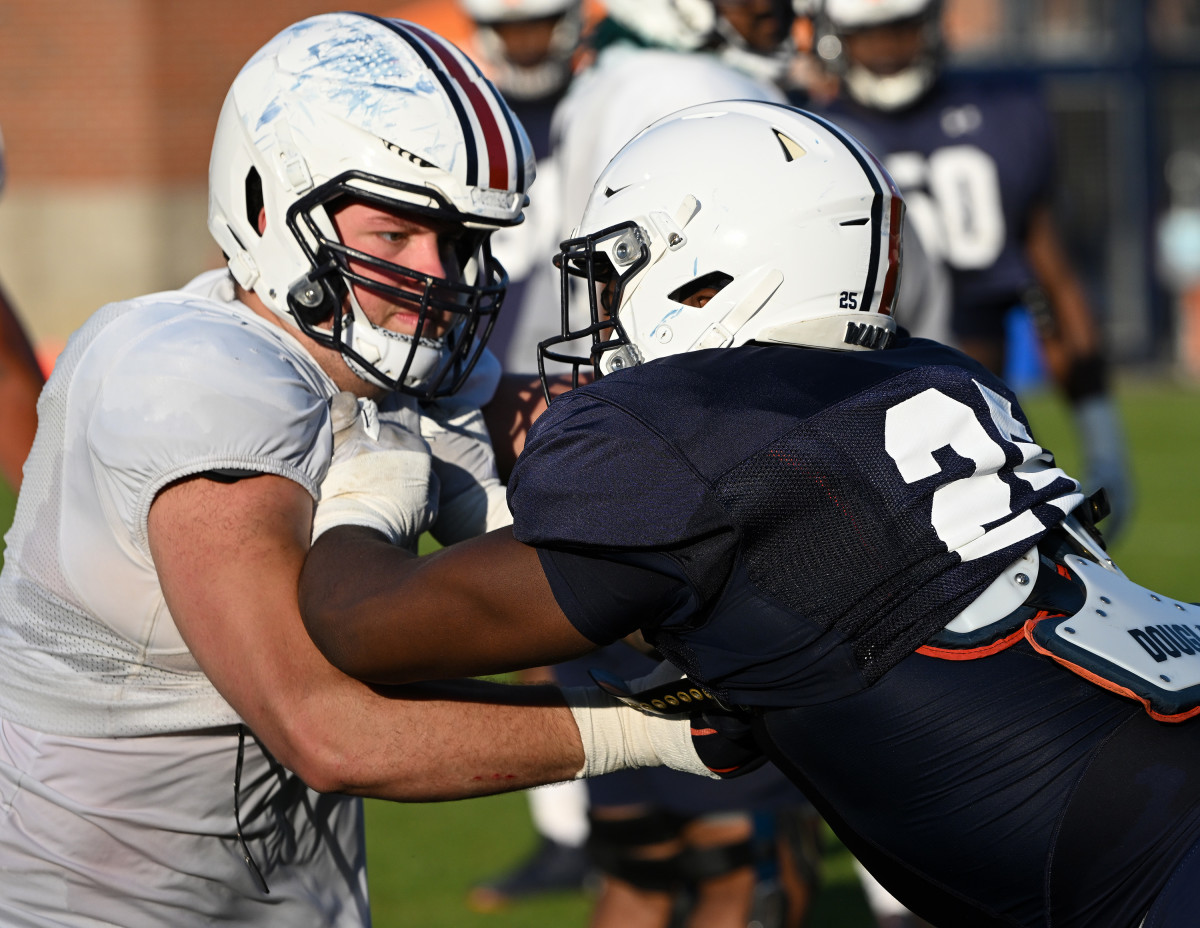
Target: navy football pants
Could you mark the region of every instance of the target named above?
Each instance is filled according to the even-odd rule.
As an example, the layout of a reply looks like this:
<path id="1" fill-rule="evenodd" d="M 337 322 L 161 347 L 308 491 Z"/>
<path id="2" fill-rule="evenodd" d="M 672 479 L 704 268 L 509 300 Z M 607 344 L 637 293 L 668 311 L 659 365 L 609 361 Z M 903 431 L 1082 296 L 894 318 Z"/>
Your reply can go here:
<path id="1" fill-rule="evenodd" d="M 765 711 L 758 723 L 759 740 L 772 758 L 807 795 L 847 845 L 902 902 L 940 928 L 1136 928 L 1150 910 L 1147 928 L 1195 928 L 1200 918 L 1200 756 L 1200 718 L 1180 724 L 1157 723 L 1138 705 L 1079 678 L 1021 644 L 980 660 L 953 662 L 913 654 L 862 693 L 815 706 Z"/>

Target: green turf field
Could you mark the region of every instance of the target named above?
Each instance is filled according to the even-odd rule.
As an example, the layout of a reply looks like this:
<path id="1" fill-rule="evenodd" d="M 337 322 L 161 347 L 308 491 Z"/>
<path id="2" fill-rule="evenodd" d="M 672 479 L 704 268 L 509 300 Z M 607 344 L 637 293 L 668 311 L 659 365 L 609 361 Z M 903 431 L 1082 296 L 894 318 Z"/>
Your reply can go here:
<path id="1" fill-rule="evenodd" d="M 533 845 L 533 836 L 520 794 L 464 802 L 423 805 L 368 803 L 370 880 L 376 928 L 570 928 L 587 924 L 587 898 L 573 895 L 542 899 L 489 915 L 475 915 L 464 906 L 465 893 L 474 882 L 493 875 L 520 859 Z M 1181 599 L 1200 601 L 1200 490 L 1196 483 L 1200 460 L 1200 389 L 1158 381 L 1151 383 L 1125 381 L 1118 392 L 1130 441 L 1138 510 L 1125 535 L 1112 546 L 1112 553 L 1132 579 Z M 845 852 L 833 844 L 827 861 L 825 886 L 817 901 L 811 928 L 868 928 L 871 923 Z M 1068 472 L 1079 471 L 1078 451 L 1064 406 L 1053 396 L 1031 395 L 1022 400 L 1039 441 L 1053 449 Z M 0 490 L 0 525 L 11 518 L 12 496 Z"/>

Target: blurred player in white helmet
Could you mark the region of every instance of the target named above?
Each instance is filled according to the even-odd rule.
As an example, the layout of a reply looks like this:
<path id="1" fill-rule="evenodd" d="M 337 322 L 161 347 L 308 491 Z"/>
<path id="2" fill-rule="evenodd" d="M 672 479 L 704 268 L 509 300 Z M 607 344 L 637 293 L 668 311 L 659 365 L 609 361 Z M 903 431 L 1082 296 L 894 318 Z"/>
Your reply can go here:
<path id="1" fill-rule="evenodd" d="M 0 917 L 4 924 L 363 926 L 369 923 L 360 795 L 427 801 L 511 789 L 665 760 L 707 775 L 684 720 L 647 728 L 645 716 L 600 693 L 451 681 L 413 690 L 361 685 L 335 669 L 315 650 L 298 614 L 297 581 L 312 539 L 345 526 L 410 551 L 426 527 L 445 544 L 511 521 L 478 404 L 490 397 L 499 369 L 484 343 L 503 300 L 505 277 L 487 242 L 495 229 L 519 222 L 535 169 L 525 134 L 498 92 L 457 48 L 421 26 L 353 12 L 309 18 L 282 31 L 252 57 L 233 82 L 218 121 L 210 168 L 209 228 L 229 263 L 179 289 L 104 306 L 73 336 L 48 383 L 0 579 Z M 434 656 L 427 677 L 449 678 Z"/>
<path id="2" fill-rule="evenodd" d="M 953 300 L 948 331 L 939 335 L 998 372 L 1005 370 L 1007 317 L 1012 308 L 1025 305 L 1033 316 L 1051 374 L 1071 404 L 1084 456 L 1086 485 L 1107 490 L 1114 517 L 1104 526 L 1110 534 L 1122 530 L 1132 508 L 1132 487 L 1118 414 L 1109 389 L 1109 372 L 1101 333 L 1080 280 L 1071 265 L 1053 219 L 1055 133 L 1040 92 L 1035 86 L 996 85 L 945 72 L 940 0 L 823 0 L 815 21 L 816 53 L 841 77 L 843 93 L 824 113 L 871 140 L 908 199 L 910 218 L 926 250 L 949 267 Z"/>
<path id="3" fill-rule="evenodd" d="M 573 61 L 577 53 L 584 26 L 582 0 L 460 0 L 462 7 L 475 24 L 478 61 L 511 104 L 553 97 L 561 93 L 571 78 Z"/>
<path id="4" fill-rule="evenodd" d="M 22 467 L 33 441 L 37 423 L 36 401 L 43 383 L 43 376 L 35 353 L 6 291 L 0 286 L 0 476 L 14 490 L 19 490 L 22 479 Z M 3 140 L 0 136 L 0 192 L 4 187 L 6 176 Z"/>

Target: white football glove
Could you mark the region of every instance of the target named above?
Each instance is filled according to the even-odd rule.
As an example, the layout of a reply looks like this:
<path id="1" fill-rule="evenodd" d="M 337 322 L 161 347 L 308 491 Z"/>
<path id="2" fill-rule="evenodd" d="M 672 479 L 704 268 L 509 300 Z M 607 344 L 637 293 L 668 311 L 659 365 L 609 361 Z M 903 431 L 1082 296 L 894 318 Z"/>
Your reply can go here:
<path id="1" fill-rule="evenodd" d="M 498 478 L 494 454 L 482 412 L 476 408 L 449 407 L 439 401 L 421 405 L 420 432 L 431 450 L 433 471 L 439 487 L 437 518 L 430 532 L 444 546 L 511 524 L 512 518 L 507 505 L 506 490 Z"/>
<path id="2" fill-rule="evenodd" d="M 436 494 L 431 486 L 431 460 L 428 447 L 416 432 L 416 421 L 409 423 L 399 414 L 381 421 L 375 402 L 341 391 L 330 400 L 330 415 L 333 432 L 333 453 L 314 518 L 313 541 L 335 525 L 358 524 L 381 532 L 393 543 L 415 552 L 418 538 L 434 519 Z"/>

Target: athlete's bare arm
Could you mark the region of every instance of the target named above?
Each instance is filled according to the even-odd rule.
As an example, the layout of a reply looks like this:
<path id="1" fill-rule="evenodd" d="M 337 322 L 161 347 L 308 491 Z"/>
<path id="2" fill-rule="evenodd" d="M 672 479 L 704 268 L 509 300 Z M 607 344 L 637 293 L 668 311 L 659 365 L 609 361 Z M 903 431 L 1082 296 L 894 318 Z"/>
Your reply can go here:
<path id="1" fill-rule="evenodd" d="M 43 378 L 33 350 L 4 290 L 0 286 L 0 474 L 15 491 L 21 487 L 22 468 L 33 441 L 37 425 L 36 402 L 43 384 Z"/>
<path id="2" fill-rule="evenodd" d="M 483 411 L 495 453 L 499 475 L 502 481 L 506 482 L 516 460 L 523 448 L 528 431 L 534 421 L 546 407 L 545 393 L 540 378 L 533 375 L 508 373 L 502 376 L 493 399 L 484 407 Z M 571 389 L 572 384 L 569 376 L 565 375 L 549 379 L 549 390 L 552 397 Z M 580 382 L 586 382 L 590 377 L 581 376 Z"/>
<path id="3" fill-rule="evenodd" d="M 154 500 L 149 517 L 150 547 L 170 611 L 187 644 L 210 680 L 275 756 L 315 789 L 403 800 L 447 799 L 497 792 L 571 778 L 584 766 L 584 756 L 577 727 L 555 688 L 509 686 L 462 680 L 416 687 L 379 687 L 360 683 L 331 666 L 317 650 L 301 622 L 296 588 L 309 543 L 313 504 L 304 488 L 282 477 L 264 475 L 228 484 L 197 477 L 169 486 Z M 384 641 L 380 647 L 400 646 L 401 642 Z"/>
<path id="4" fill-rule="evenodd" d="M 1048 206 L 1043 204 L 1031 212 L 1026 247 L 1026 251 L 1036 278 L 1045 293 L 1053 319 L 1053 331 L 1043 333 L 1043 345 L 1051 372 L 1058 383 L 1064 384 L 1072 363 L 1098 354 L 1101 349 L 1098 327 L 1090 308 L 1082 285 L 1068 259 Z"/>
<path id="5" fill-rule="evenodd" d="M 515 540 L 510 528 L 503 528 L 416 559 L 369 529 L 342 525 L 323 534 L 312 547 L 300 580 L 300 603 L 306 626 L 316 644 L 334 664 L 354 677 L 380 683 L 398 683 L 451 676 L 470 676 L 554 663 L 592 651 L 596 646 L 579 633 L 559 609 L 535 550 Z"/>

